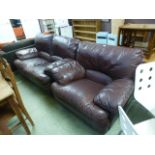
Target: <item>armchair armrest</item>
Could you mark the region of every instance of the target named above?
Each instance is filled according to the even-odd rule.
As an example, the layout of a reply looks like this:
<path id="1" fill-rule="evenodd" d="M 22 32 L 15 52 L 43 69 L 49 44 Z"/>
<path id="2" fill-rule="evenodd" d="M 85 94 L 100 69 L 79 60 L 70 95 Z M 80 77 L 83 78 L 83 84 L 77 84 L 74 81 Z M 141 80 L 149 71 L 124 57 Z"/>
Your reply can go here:
<path id="1" fill-rule="evenodd" d="M 20 59 L 23 60 L 36 57 L 38 56 L 38 52 L 36 48 L 27 48 L 29 49 L 24 49 L 16 52 L 17 59 L 18 58 Z"/>
<path id="2" fill-rule="evenodd" d="M 113 115 L 118 111 L 118 106 L 124 106 L 131 95 L 133 91 L 134 85 L 133 86 L 133 81 L 128 79 L 120 79 L 113 81 L 113 82 L 105 87 L 96 95 L 94 99 L 94 103 L 99 106 L 103 109 L 108 111 L 109 112 Z"/>
<path id="3" fill-rule="evenodd" d="M 57 61 L 53 63 L 46 68 L 44 72 L 57 82 L 58 82 L 58 83 L 63 85 L 75 80 L 77 80 L 83 78 L 85 75 L 85 70 L 77 61 L 70 59 L 62 59 L 64 60 Z"/>
<path id="4" fill-rule="evenodd" d="M 43 58 L 50 62 L 59 61 L 57 60 L 62 60 L 62 58 L 58 56 L 51 56 L 49 53 L 45 52 L 38 52 L 39 57 Z"/>

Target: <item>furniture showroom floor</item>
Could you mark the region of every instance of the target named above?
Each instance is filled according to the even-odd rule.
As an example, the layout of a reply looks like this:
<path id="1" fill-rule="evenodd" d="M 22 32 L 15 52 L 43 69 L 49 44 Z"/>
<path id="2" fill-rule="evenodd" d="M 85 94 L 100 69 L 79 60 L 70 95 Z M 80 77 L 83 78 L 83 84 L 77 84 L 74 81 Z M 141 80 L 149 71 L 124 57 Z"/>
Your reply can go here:
<path id="1" fill-rule="evenodd" d="M 65 108 L 52 97 L 48 94 L 27 80 L 21 75 L 18 73 L 16 73 L 16 77 L 17 85 L 18 87 L 24 103 L 27 109 L 35 124 L 35 126 L 31 129 L 32 135 L 64 135 L 93 135 L 100 134 L 91 128 L 75 115 L 71 112 L 69 111 Z M 136 123 L 151 117 L 149 113 L 145 111 L 134 99 L 131 101 L 134 106 L 129 110 L 129 115 L 133 122 Z M 111 128 L 106 134 L 109 135 L 116 135 L 119 133 L 120 129 L 119 123 L 119 119 L 117 118 L 114 122 Z M 20 125 L 14 132 L 14 134 L 25 134 L 25 133 L 22 127 Z M 9 126 L 10 125 L 16 121 L 16 118 L 14 118 L 9 122 Z"/>

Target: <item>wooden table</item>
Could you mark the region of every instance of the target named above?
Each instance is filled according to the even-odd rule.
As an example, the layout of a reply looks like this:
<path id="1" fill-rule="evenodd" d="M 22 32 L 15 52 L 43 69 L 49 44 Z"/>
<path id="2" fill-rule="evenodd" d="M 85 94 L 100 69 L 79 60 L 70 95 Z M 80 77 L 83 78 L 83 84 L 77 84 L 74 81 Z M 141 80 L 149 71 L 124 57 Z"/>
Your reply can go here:
<path id="1" fill-rule="evenodd" d="M 124 25 L 120 27 L 119 26 L 118 39 L 118 46 L 137 47 L 139 47 L 145 49 L 143 50 L 152 51 L 155 47 L 155 24 L 127 24 L 125 25 Z M 140 46 L 135 44 L 137 40 L 136 40 L 138 37 L 142 39 L 141 44 L 139 40 L 139 43 L 143 46 Z M 143 47 L 144 43 L 145 45 L 145 47 Z"/>
<path id="2" fill-rule="evenodd" d="M 1 73 L 0 75 L 0 108 L 1 108 L 0 110 L 2 109 L 2 111 L 0 111 L 0 124 L 0 129 L 3 134 L 11 134 L 11 130 L 7 127 L 7 123 L 11 117 L 13 117 L 15 115 L 11 109 L 8 110 L 7 108 L 4 110 L 4 107 L 6 107 L 6 106 L 2 106 L 7 104 L 4 102 L 8 102 L 8 100 L 11 96 L 13 98 L 14 93 L 12 89 L 6 81 L 2 78 Z"/>
<path id="3" fill-rule="evenodd" d="M 27 124 L 25 119 L 28 119 L 33 126 L 34 124 L 26 109 L 25 108 L 19 93 L 16 83 L 15 78 L 10 66 L 5 59 L 1 58 L 0 59 L 0 91 L 1 89 L 0 96 L 0 103 L 2 103 L 1 106 L 4 102 L 4 105 L 8 104 L 14 112 L 18 118 L 21 124 L 24 128 L 27 134 L 31 134 L 30 130 Z M 9 130 L 6 130 L 8 131 L 4 134 L 10 134 Z M 6 127 L 2 129 L 7 129 L 7 127 Z M 25 118 L 24 117 L 25 115 Z"/>

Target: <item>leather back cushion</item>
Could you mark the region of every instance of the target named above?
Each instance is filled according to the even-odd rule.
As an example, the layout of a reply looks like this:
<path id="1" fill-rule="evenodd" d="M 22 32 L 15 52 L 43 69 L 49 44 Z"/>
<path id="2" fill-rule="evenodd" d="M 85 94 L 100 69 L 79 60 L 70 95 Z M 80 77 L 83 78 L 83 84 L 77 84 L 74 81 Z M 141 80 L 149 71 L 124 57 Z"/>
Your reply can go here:
<path id="1" fill-rule="evenodd" d="M 53 54 L 52 49 L 52 45 L 53 35 L 51 34 L 45 34 L 47 35 L 43 34 L 40 34 L 36 36 L 35 39 L 35 45 L 38 51 L 41 51 L 49 53 L 51 56 Z"/>
<path id="2" fill-rule="evenodd" d="M 77 51 L 77 60 L 83 66 L 87 69 L 90 69 L 99 71 L 104 73 L 108 75 L 114 79 L 123 78 L 132 78 L 134 75 L 135 69 L 139 63 L 140 64 L 143 60 L 143 52 L 139 49 L 128 48 L 99 44 L 88 42 L 80 42 L 79 47 Z"/>
<path id="3" fill-rule="evenodd" d="M 65 84 L 69 83 L 69 82 L 83 78 L 85 75 L 85 69 L 76 61 L 69 59 L 62 59 L 64 60 L 57 61 L 48 66 L 45 70 L 45 73 L 48 75 L 60 84 L 64 85 Z"/>
<path id="4" fill-rule="evenodd" d="M 103 73 L 97 71 L 91 70 L 86 70 L 86 78 L 87 78 L 98 83 L 102 83 L 100 84 L 106 85 L 112 82 L 112 79 L 110 77 Z"/>
<path id="5" fill-rule="evenodd" d="M 63 58 L 70 58 L 75 59 L 76 52 L 78 47 L 79 42 L 80 41 L 75 39 L 59 36 L 54 36 L 52 45 L 52 49 L 54 53 L 54 55 L 59 56 Z"/>

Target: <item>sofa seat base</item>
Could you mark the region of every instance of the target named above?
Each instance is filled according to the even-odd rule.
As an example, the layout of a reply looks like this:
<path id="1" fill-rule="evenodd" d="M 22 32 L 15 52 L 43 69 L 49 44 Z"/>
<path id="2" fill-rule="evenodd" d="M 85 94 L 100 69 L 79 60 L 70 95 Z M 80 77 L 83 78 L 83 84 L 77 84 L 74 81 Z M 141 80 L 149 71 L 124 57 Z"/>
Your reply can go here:
<path id="1" fill-rule="evenodd" d="M 46 61 L 45 59 L 39 58 L 33 58 L 31 59 L 23 60 L 23 61 L 18 59 L 17 58 L 14 62 L 15 65 L 22 74 L 35 83 L 40 86 L 44 88 L 49 89 L 49 87 L 51 83 L 50 77 L 48 75 L 44 74 L 44 71 L 48 64 L 49 66 L 50 62 Z"/>
<path id="2" fill-rule="evenodd" d="M 101 132 L 105 132 L 109 126 L 109 122 L 108 113 L 93 103 L 93 100 L 94 98 L 104 86 L 105 85 L 103 85 L 87 79 L 82 79 L 63 86 L 64 85 L 59 85 L 58 83 L 54 82 L 51 86 L 52 93 L 53 93 L 55 97 L 71 110 L 77 114 L 81 117 L 90 125 L 94 128 Z"/>

